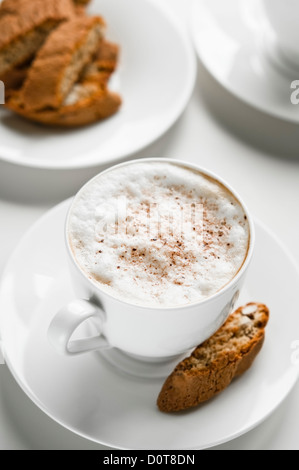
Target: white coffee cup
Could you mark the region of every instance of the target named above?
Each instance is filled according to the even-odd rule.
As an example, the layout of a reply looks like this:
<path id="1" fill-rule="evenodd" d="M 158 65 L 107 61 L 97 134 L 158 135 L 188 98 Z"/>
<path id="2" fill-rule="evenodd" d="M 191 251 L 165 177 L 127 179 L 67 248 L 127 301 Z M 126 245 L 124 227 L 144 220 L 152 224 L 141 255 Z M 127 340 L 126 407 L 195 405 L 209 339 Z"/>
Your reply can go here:
<path id="1" fill-rule="evenodd" d="M 81 192 L 85 190 L 86 186 L 80 191 L 73 201 L 66 223 L 66 247 L 70 264 L 70 272 L 78 298 L 68 304 L 55 316 L 49 327 L 48 334 L 50 341 L 60 353 L 70 355 L 110 348 L 116 348 L 125 353 L 146 361 L 159 361 L 177 356 L 195 347 L 216 332 L 225 321 L 234 308 L 242 286 L 252 257 L 254 246 L 254 225 L 251 217 L 241 199 L 229 185 L 217 176 L 192 164 L 164 159 L 149 159 L 140 161 L 157 162 L 164 162 L 179 164 L 194 171 L 198 171 L 217 181 L 231 192 L 243 208 L 248 220 L 250 235 L 249 248 L 244 263 L 235 277 L 224 287 L 214 295 L 199 302 L 170 308 L 140 306 L 119 299 L 102 290 L 100 285 L 92 282 L 76 261 L 69 242 L 68 229 L 70 214 Z M 99 334 L 92 338 L 83 338 L 79 340 L 71 340 L 75 330 L 84 322 L 92 318 L 98 329 Z M 136 161 L 122 164 L 107 170 L 103 174 L 126 165 L 133 165 Z"/>
<path id="2" fill-rule="evenodd" d="M 298 0 L 261 0 L 265 16 L 271 28 L 276 44 L 278 52 L 281 56 L 281 58 L 287 60 L 290 64 L 299 68 L 299 29 L 298 25 L 299 13 L 299 4 Z"/>

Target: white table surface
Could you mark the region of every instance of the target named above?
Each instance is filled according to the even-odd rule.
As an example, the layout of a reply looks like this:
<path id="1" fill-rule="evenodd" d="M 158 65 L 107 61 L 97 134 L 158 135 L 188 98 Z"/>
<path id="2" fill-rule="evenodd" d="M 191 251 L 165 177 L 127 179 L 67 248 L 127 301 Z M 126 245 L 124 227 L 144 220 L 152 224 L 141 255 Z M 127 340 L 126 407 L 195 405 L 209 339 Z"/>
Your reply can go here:
<path id="1" fill-rule="evenodd" d="M 299 192 L 299 128 L 262 114 L 240 102 L 224 90 L 199 63 L 197 83 L 191 100 L 186 111 L 176 125 L 160 140 L 136 156 L 160 156 L 183 159 L 197 163 L 221 175 L 236 188 L 246 201 L 252 213 L 270 227 L 288 247 L 299 264 L 299 218 L 298 214 Z M 32 173 L 0 163 L 0 275 L 11 252 L 26 230 L 48 209 L 67 196 L 71 196 L 90 175 L 85 174 L 59 175 L 54 172 L 47 174 Z M 56 424 L 35 406 L 16 384 L 6 366 L 2 365 L 0 369 L 0 449 L 44 449 L 105 449 L 80 438 Z M 242 437 L 216 449 L 299 449 L 299 382 L 293 392 L 273 415 L 259 427 Z M 184 21 L 191 0 L 160 0 L 172 6 Z M 66 180 L 74 182 L 72 186 L 64 184 Z"/>

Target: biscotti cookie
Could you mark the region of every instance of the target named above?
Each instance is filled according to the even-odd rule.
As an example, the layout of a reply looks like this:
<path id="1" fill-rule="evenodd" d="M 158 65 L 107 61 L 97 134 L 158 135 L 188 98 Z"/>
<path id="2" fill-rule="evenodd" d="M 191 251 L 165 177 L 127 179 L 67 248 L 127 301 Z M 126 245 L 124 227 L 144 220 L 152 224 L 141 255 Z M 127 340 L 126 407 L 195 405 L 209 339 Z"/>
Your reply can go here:
<path id="1" fill-rule="evenodd" d="M 57 27 L 60 23 L 73 17 L 75 13 L 73 4 L 71 0 L 6 0 L 0 7 L 0 77 L 14 68 L 32 58 L 43 44 L 50 32 Z"/>
<path id="2" fill-rule="evenodd" d="M 77 127 L 87 125 L 109 117 L 117 112 L 121 104 L 121 99 L 118 94 L 110 92 L 107 88 L 102 86 L 102 84 L 88 83 L 83 83 L 74 85 L 72 90 L 66 98 L 62 106 L 57 109 L 52 110 L 48 109 L 39 111 L 29 111 L 25 109 L 19 97 L 19 93 L 15 93 L 6 103 L 7 107 L 21 116 L 36 122 L 47 125 L 66 127 Z"/>
<path id="3" fill-rule="evenodd" d="M 22 99 L 23 105 L 29 112 L 42 110 L 46 108 L 56 109 L 60 107 L 73 86 L 78 80 L 80 74 L 84 68 L 91 60 L 98 48 L 101 37 L 102 38 L 105 25 L 104 20 L 100 17 L 76 17 L 76 18 L 61 25 L 50 35 L 44 45 L 38 53 L 30 69 L 26 80 L 22 89 Z"/>
<path id="4" fill-rule="evenodd" d="M 265 336 L 265 328 L 269 319 L 269 309 L 263 304 L 250 303 L 234 312 L 223 326 L 211 338 L 195 349 L 191 356 L 182 361 L 166 380 L 159 395 L 157 403 L 160 410 L 164 412 L 170 412 L 184 410 L 198 405 L 212 398 L 224 390 L 232 381 L 236 377 L 242 374 L 250 368 L 255 358 L 262 348 Z"/>

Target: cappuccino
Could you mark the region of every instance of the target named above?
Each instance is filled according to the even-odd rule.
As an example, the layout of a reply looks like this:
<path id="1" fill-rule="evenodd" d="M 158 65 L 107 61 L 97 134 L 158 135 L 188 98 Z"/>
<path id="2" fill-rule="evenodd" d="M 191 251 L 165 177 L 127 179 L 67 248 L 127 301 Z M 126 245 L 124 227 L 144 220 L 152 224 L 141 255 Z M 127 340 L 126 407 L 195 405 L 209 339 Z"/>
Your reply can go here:
<path id="1" fill-rule="evenodd" d="M 234 278 L 241 268 L 247 256 L 250 239 L 249 224 L 244 209 L 232 193 L 219 182 L 196 170 L 191 170 L 178 163 L 144 161 L 121 166 L 99 175 L 82 189 L 74 202 L 68 221 L 68 241 L 78 266 L 103 291 L 121 300 L 148 307 L 174 307 L 193 303 L 206 299 L 219 291 Z"/>

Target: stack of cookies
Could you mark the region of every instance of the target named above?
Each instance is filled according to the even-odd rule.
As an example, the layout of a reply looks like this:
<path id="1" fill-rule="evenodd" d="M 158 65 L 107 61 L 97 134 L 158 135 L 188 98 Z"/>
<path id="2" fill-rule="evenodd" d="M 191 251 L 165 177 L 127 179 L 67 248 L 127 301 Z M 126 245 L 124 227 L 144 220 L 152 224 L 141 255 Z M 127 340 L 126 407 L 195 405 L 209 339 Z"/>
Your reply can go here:
<path id="1" fill-rule="evenodd" d="M 109 80 L 116 68 L 118 60 L 118 46 L 105 40 L 105 20 L 98 16 L 88 16 L 85 10 L 88 0 L 3 0 L 0 7 L 0 79 L 4 82 L 6 90 L 6 106 L 16 113 L 30 120 L 44 124 L 73 127 L 86 125 L 108 117 L 117 112 L 121 104 L 120 96 L 108 90 Z"/>

